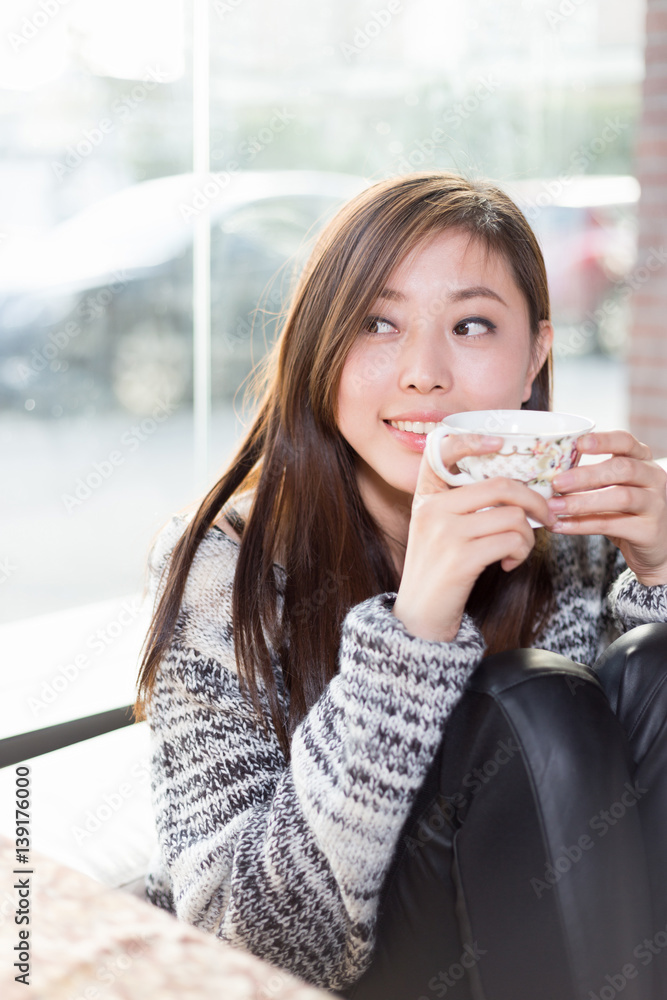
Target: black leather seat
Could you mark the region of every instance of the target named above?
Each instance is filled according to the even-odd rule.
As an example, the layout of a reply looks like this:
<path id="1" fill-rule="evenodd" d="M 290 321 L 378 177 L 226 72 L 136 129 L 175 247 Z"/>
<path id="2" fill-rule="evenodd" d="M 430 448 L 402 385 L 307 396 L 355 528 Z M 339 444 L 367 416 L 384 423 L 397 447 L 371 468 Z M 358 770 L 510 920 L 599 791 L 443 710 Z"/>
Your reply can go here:
<path id="1" fill-rule="evenodd" d="M 598 661 L 596 669 L 612 708 L 626 733 L 634 766 L 634 780 L 646 791 L 637 804 L 643 828 L 648 861 L 653 912 L 652 936 L 642 948 L 640 962 L 650 962 L 654 973 L 656 998 L 667 999 L 667 625 L 646 625 L 638 627 L 619 639 Z"/>
<path id="2" fill-rule="evenodd" d="M 662 773 L 658 735 L 651 744 L 651 732 L 660 725 L 636 690 L 630 691 L 622 669 L 605 668 L 605 684 L 617 688 L 622 721 L 634 711 L 638 724 L 626 734 L 598 678 L 587 668 L 543 650 L 524 650 L 490 656 L 480 665 L 450 720 L 440 748 L 405 825 L 383 890 L 374 960 L 366 973 L 345 995 L 354 1000 L 482 1000 L 590 1000 L 622 993 L 623 1000 L 651 1000 L 657 962 L 643 962 L 636 950 L 658 930 L 651 900 L 647 862 L 665 864 L 665 848 L 656 825 L 656 842 L 646 850 L 641 822 L 650 811 L 665 817 L 666 749 L 662 730 Z M 667 686 L 656 682 L 648 705 L 655 704 L 665 726 Z M 665 646 L 664 626 L 648 626 L 656 665 Z M 650 776 L 660 788 L 657 805 L 641 783 Z M 646 770 L 638 769 L 632 752 L 640 741 L 645 752 Z"/>

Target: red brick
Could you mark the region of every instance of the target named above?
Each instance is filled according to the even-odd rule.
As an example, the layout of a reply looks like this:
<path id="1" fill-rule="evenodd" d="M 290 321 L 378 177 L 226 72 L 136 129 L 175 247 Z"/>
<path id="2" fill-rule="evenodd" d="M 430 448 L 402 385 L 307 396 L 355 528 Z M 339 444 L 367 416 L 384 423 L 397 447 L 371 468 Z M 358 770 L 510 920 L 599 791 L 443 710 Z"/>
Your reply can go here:
<path id="1" fill-rule="evenodd" d="M 651 271 L 648 267 L 644 266 L 640 260 L 626 279 L 627 286 L 637 293 L 641 290 L 657 296 L 662 297 L 667 294 L 667 268 L 664 264 L 656 271 Z M 642 317 L 642 321 L 651 323 L 655 321 L 653 317 Z M 665 305 L 661 307 L 661 314 L 664 323 L 665 311 Z"/>
<path id="2" fill-rule="evenodd" d="M 667 359 L 667 351 L 661 344 L 661 340 L 665 335 L 664 328 L 660 333 L 656 332 L 648 335 L 644 332 L 645 328 L 634 325 L 631 331 L 631 358 L 638 357 L 650 358 L 655 360 L 660 359 Z"/>
<path id="3" fill-rule="evenodd" d="M 652 31 L 646 36 L 645 43 L 645 52 L 653 55 L 655 48 L 667 44 L 667 31 Z"/>
<path id="4" fill-rule="evenodd" d="M 665 410 L 667 411 L 667 385 L 655 384 L 655 382 L 632 378 L 629 385 L 631 394 L 636 392 L 646 397 L 655 397 L 660 399 Z"/>
<path id="5" fill-rule="evenodd" d="M 661 389 L 665 404 L 665 410 L 667 416 L 667 365 L 665 365 L 665 358 L 654 358 L 649 352 L 643 351 L 641 359 L 641 365 L 637 365 L 633 357 L 633 361 L 625 360 L 630 384 L 636 386 L 641 382 Z"/>
<path id="6" fill-rule="evenodd" d="M 655 95 L 664 95 L 667 91 L 667 68 L 664 64 L 664 61 L 667 57 L 667 45 L 661 51 L 660 57 L 663 63 L 659 68 L 654 67 L 650 75 L 647 74 L 643 84 L 643 91 L 645 106 L 650 106 Z"/>
<path id="7" fill-rule="evenodd" d="M 661 140 L 665 134 L 664 121 L 660 123 L 653 123 L 646 118 L 645 110 L 642 112 L 641 127 L 637 137 L 637 142 L 645 140 Z"/>
<path id="8" fill-rule="evenodd" d="M 667 338 L 663 332 L 662 336 L 658 335 L 652 337 L 638 336 L 636 330 L 632 328 L 630 340 L 630 357 L 633 359 L 639 357 L 648 360 L 653 363 L 667 359 Z M 630 367 L 632 367 L 632 360 L 630 360 Z"/>
<path id="9" fill-rule="evenodd" d="M 660 10 L 651 8 L 653 6 L 649 3 L 646 20 L 646 35 L 647 39 L 653 32 L 660 32 L 667 31 L 667 9 Z"/>
<path id="10" fill-rule="evenodd" d="M 646 74 L 643 85 L 643 107 L 635 153 L 634 168 L 641 185 L 641 195 L 638 214 L 639 226 L 639 258 L 633 273 L 636 278 L 644 275 L 641 269 L 650 254 L 651 246 L 661 248 L 667 241 L 667 0 L 648 0 L 646 19 Z M 630 424 L 632 431 L 650 446 L 654 454 L 667 455 L 667 281 L 664 267 L 660 267 L 632 294 L 631 303 L 633 317 L 627 361 L 629 378 Z"/>
<path id="11" fill-rule="evenodd" d="M 646 88 L 648 83 L 653 83 L 656 81 L 664 80 L 667 63 L 667 38 L 663 44 L 644 51 L 645 65 L 644 76 L 641 86 L 644 97 L 647 92 Z M 651 92 L 656 93 L 655 89 Z"/>
<path id="12" fill-rule="evenodd" d="M 661 315 L 658 310 L 653 310 L 650 318 L 654 321 L 651 325 L 646 322 L 646 315 L 639 309 L 633 306 L 632 311 L 633 316 L 632 335 L 634 347 L 638 349 L 640 344 L 645 344 L 650 354 L 656 356 L 667 356 L 667 351 L 656 350 L 656 342 L 660 342 L 663 337 L 667 343 L 667 324 L 664 317 L 664 311 Z"/>
<path id="13" fill-rule="evenodd" d="M 642 159 L 637 158 L 635 164 L 635 175 L 641 187 L 641 193 L 644 193 L 644 189 L 656 188 L 659 190 L 665 190 L 665 172 L 663 166 L 664 160 L 661 158 L 650 158 L 646 157 Z M 651 163 L 657 163 L 657 169 L 651 169 Z M 667 119 L 662 130 L 667 132 Z"/>
<path id="14" fill-rule="evenodd" d="M 667 431 L 663 424 L 650 421 L 646 421 L 631 414 L 630 419 L 630 430 L 637 438 L 648 446 L 655 457 L 663 457 L 667 456 Z"/>
<path id="15" fill-rule="evenodd" d="M 634 427 L 644 427 L 667 430 L 667 418 L 656 417 L 650 414 L 642 413 L 631 410 L 630 415 L 630 423 L 634 433 Z M 663 444 L 661 450 L 663 455 L 667 453 L 667 444 Z M 667 441 L 664 436 L 660 440 Z"/>
<path id="16" fill-rule="evenodd" d="M 640 159 L 638 157 L 635 163 L 634 173 L 637 178 L 646 177 L 653 178 L 662 176 L 663 178 L 667 177 L 667 156 L 645 156 Z M 651 184 L 656 183 L 651 180 Z"/>
<path id="17" fill-rule="evenodd" d="M 664 134 L 664 127 L 667 122 L 667 108 L 658 106 L 653 97 L 652 103 L 644 105 L 643 109 L 641 122 L 642 126 L 656 127 L 656 134 Z"/>
<path id="18" fill-rule="evenodd" d="M 631 428 L 640 425 L 646 427 L 667 429 L 667 418 L 658 417 L 648 414 L 631 410 L 630 413 L 630 420 Z M 667 447 L 663 453 L 667 455 Z"/>
<path id="19" fill-rule="evenodd" d="M 649 215 L 643 219 L 644 224 L 639 235 L 639 260 L 646 256 L 651 247 L 659 247 L 667 242 L 667 221 L 651 227 L 652 218 Z"/>
<path id="20" fill-rule="evenodd" d="M 650 218 L 655 218 L 656 214 L 653 208 L 667 208 L 667 185 L 664 180 L 660 183 L 652 183 L 643 182 L 640 176 L 640 182 L 642 189 L 639 210 L 640 219 L 643 214 L 650 214 Z M 663 212 L 661 210 L 660 217 L 667 216 L 667 211 Z M 645 206 L 651 206 L 647 210 Z"/>
<path id="21" fill-rule="evenodd" d="M 647 230 L 641 229 L 639 235 L 636 261 L 633 265 L 633 270 L 650 264 L 652 270 L 659 274 L 663 267 L 667 266 L 667 261 L 661 263 L 655 254 L 667 255 L 667 226 L 662 227 L 652 227 Z"/>
<path id="22" fill-rule="evenodd" d="M 652 344 L 655 348 L 655 342 L 660 341 L 664 338 L 667 345 L 667 325 L 663 320 L 662 324 L 649 325 L 642 321 L 642 316 L 640 310 L 634 310 L 635 322 L 633 328 L 633 342 L 636 344 L 640 342 L 647 344 Z M 667 350 L 665 354 L 667 357 Z"/>
<path id="23" fill-rule="evenodd" d="M 645 49 L 646 64 L 646 75 L 645 80 L 654 75 L 659 75 L 664 72 L 664 64 L 667 53 L 667 33 L 660 33 L 649 36 Z"/>
<path id="24" fill-rule="evenodd" d="M 645 340 L 648 344 L 664 338 L 667 345 L 667 321 L 664 311 L 661 314 L 659 310 L 653 309 L 651 318 L 654 322 L 648 323 L 645 316 L 640 308 L 635 307 L 633 310 L 634 317 L 633 332 L 633 336 L 637 340 Z"/>
<path id="25" fill-rule="evenodd" d="M 653 264 L 652 255 L 654 251 L 663 248 L 667 252 L 667 232 L 663 231 L 653 230 L 652 232 L 642 233 L 640 239 L 638 249 L 637 258 L 632 268 L 636 270 L 644 265 L 649 261 Z M 667 261 L 666 264 L 660 266 L 655 273 L 660 273 L 667 265 Z M 645 287 L 643 285 L 635 290 L 637 293 Z"/>
<path id="26" fill-rule="evenodd" d="M 633 308 L 636 312 L 639 310 L 650 310 L 654 308 L 664 309 L 664 304 L 662 298 L 653 294 L 650 289 L 643 288 L 635 293 L 632 300 Z"/>
<path id="27" fill-rule="evenodd" d="M 651 426 L 667 428 L 667 401 L 664 395 L 657 396 L 650 396 L 642 390 L 639 394 L 632 394 L 631 417 L 633 422 L 643 422 Z"/>
<path id="28" fill-rule="evenodd" d="M 654 221 L 661 219 L 667 219 L 667 202 L 662 204 L 656 201 L 649 206 L 645 198 L 646 192 L 642 191 L 642 196 L 640 200 L 638 213 L 640 220 L 648 219 Z"/>
<path id="29" fill-rule="evenodd" d="M 667 138 L 655 138 L 651 139 L 640 139 L 636 147 L 635 157 L 637 162 L 641 162 L 642 159 L 650 157 L 667 158 Z"/>
<path id="30" fill-rule="evenodd" d="M 635 436 L 649 447 L 655 457 L 663 457 L 667 456 L 667 433 L 663 427 L 658 428 L 648 427 L 631 423 L 630 429 Z"/>
<path id="31" fill-rule="evenodd" d="M 660 211 L 661 205 L 664 209 L 667 203 L 664 199 L 667 193 L 665 184 L 659 184 L 652 182 L 642 181 L 641 174 L 639 177 L 641 192 L 638 207 L 638 216 L 653 219 L 667 217 L 667 212 L 661 212 L 657 217 L 655 210 Z"/>
<path id="32" fill-rule="evenodd" d="M 654 372 L 658 371 L 664 379 L 663 369 L 667 368 L 667 358 L 659 359 L 632 355 L 631 357 L 626 359 L 626 364 L 631 374 L 631 380 L 634 380 L 635 373 L 640 373 L 637 377 L 641 377 L 641 373 L 646 371 Z M 662 390 L 667 393 L 667 384 Z"/>

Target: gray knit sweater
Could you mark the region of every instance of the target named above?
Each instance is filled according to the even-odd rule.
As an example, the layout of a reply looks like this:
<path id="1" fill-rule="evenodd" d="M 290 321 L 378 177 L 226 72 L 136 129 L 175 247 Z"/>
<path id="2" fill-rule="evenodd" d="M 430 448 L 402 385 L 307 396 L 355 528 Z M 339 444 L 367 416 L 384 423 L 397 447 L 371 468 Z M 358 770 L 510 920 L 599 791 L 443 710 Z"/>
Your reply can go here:
<path id="1" fill-rule="evenodd" d="M 231 599 L 238 544 L 215 526 L 207 533 L 192 564 L 173 644 L 160 667 L 149 717 L 152 739 L 152 792 L 160 848 L 147 881 L 149 899 L 187 921 L 327 989 L 343 989 L 358 978 L 370 960 L 380 890 L 404 822 L 440 742 L 445 723 L 485 650 L 482 635 L 467 615 L 454 641 L 434 642 L 412 636 L 391 612 L 395 594 L 380 594 L 352 608 L 343 621 L 338 673 L 293 735 L 291 761 L 287 766 L 273 729 L 266 738 L 238 685 L 232 640 Z M 625 566 L 618 550 L 602 537 L 578 539 L 554 536 L 557 555 L 556 610 L 536 644 L 590 665 L 613 636 L 641 623 L 667 620 L 667 586 L 644 588 Z M 160 594 L 170 554 L 187 521 L 177 516 L 159 534 L 149 561 L 152 596 Z M 276 566 L 279 588 L 284 582 L 284 571 Z"/>

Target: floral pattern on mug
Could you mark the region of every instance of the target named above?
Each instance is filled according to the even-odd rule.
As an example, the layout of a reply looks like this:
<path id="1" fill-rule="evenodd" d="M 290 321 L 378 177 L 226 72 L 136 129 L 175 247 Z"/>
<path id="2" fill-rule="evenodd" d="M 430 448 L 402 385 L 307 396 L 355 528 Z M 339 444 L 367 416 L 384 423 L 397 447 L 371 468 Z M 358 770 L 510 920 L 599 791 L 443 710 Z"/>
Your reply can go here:
<path id="1" fill-rule="evenodd" d="M 535 440 L 532 445 L 521 448 L 513 446 L 510 452 L 503 451 L 488 455 L 465 458 L 459 461 L 459 467 L 473 474 L 471 466 L 475 465 L 484 479 L 500 476 L 521 480 L 527 485 L 548 486 L 558 473 L 571 467 L 576 460 L 577 455 L 576 442 L 572 442 L 571 435 L 552 441 Z"/>

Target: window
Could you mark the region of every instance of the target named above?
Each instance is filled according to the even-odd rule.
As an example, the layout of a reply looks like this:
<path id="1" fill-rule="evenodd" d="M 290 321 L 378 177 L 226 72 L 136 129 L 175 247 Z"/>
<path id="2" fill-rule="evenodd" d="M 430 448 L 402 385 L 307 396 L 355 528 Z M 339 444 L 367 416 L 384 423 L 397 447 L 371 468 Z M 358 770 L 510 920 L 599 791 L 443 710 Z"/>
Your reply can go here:
<path id="1" fill-rule="evenodd" d="M 534 181 L 546 240 L 573 225 L 617 225 L 567 208 L 574 174 L 629 175 L 642 76 L 643 4 L 612 0 L 570 4 L 531 0 L 508 4 L 485 0 L 456 5 L 434 0 L 333 0 L 314 6 L 301 0 L 215 0 L 205 5 L 166 0 L 88 0 L 84 3 L 9 1 L 2 6 L 0 40 L 0 437 L 3 459 L 3 526 L 0 536 L 1 620 L 10 623 L 140 591 L 148 543 L 169 514 L 196 499 L 230 453 L 242 426 L 237 389 L 273 334 L 294 273 L 313 233 L 336 205 L 370 181 L 386 174 L 436 166 L 493 176 L 506 184 Z M 211 366 L 193 350 L 193 242 L 202 213 L 211 225 Z M 211 176 L 193 176 L 193 87 L 207 58 L 208 107 L 200 115 L 199 141 L 207 140 Z M 562 327 L 576 329 L 596 302 L 567 303 Z M 622 268 L 632 256 L 632 221 L 624 221 L 625 242 Z M 204 5 L 209 22 L 199 36 L 191 19 Z M 617 329 L 608 338 L 612 347 L 624 339 Z"/>

